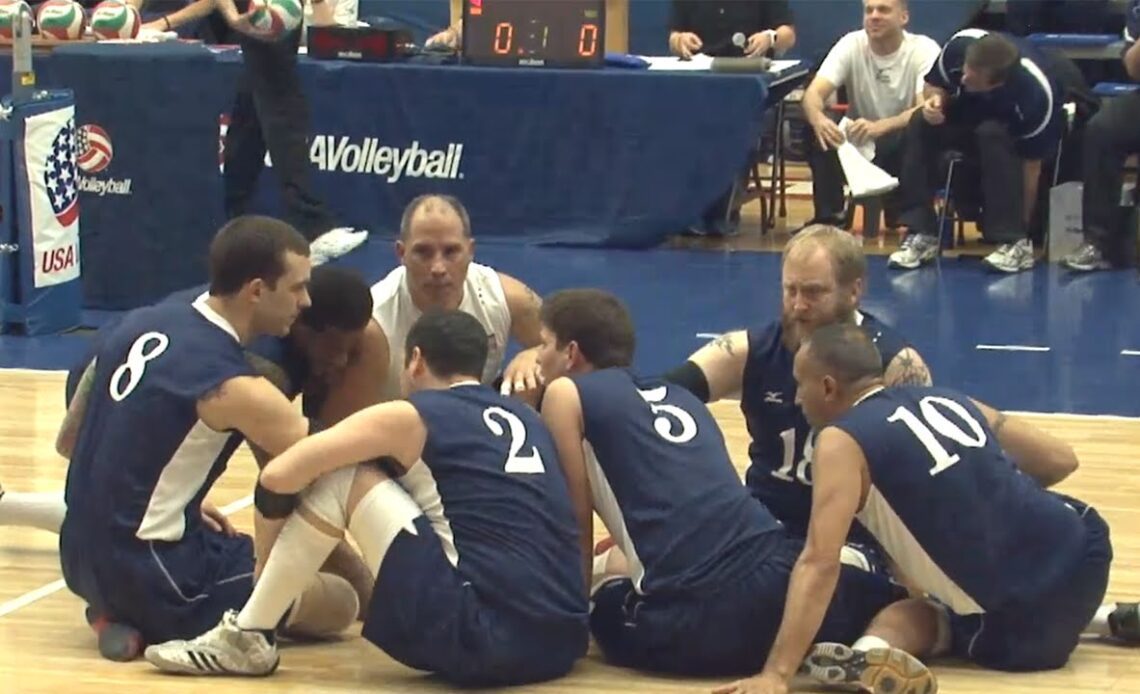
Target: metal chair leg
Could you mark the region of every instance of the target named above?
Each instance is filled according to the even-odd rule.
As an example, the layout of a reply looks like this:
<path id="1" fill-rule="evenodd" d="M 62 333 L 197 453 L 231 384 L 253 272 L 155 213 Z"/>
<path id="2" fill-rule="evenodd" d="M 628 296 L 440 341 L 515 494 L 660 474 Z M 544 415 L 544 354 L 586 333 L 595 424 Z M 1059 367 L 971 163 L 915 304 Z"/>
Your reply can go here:
<path id="1" fill-rule="evenodd" d="M 958 160 L 952 158 L 949 164 L 943 192 L 943 200 L 939 215 L 938 224 L 938 251 L 935 257 L 940 261 L 942 256 L 943 246 L 943 240 L 946 228 L 946 218 L 950 203 L 952 182 L 955 168 Z"/>

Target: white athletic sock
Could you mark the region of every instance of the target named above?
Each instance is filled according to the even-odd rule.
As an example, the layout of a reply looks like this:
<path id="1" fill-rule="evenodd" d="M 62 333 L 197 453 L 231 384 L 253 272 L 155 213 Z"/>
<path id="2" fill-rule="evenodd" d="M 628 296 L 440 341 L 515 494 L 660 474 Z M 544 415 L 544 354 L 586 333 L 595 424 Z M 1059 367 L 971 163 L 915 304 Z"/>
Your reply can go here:
<path id="1" fill-rule="evenodd" d="M 237 617 L 237 626 L 243 629 L 274 630 L 292 604 L 305 590 L 340 540 L 322 532 L 298 514 L 294 514 L 284 525 L 274 545 L 264 570 L 249 599 Z"/>
<path id="2" fill-rule="evenodd" d="M 11 526 L 32 527 L 55 533 L 59 533 L 66 511 L 66 506 L 62 492 L 36 493 L 18 493 L 9 491 L 0 495 L 0 526 Z"/>
<path id="3" fill-rule="evenodd" d="M 1092 620 L 1086 629 L 1086 633 L 1101 637 L 1108 637 L 1112 636 L 1111 628 L 1108 621 L 1109 616 L 1117 607 L 1116 603 L 1108 603 L 1100 607 L 1095 614 Z"/>
<path id="4" fill-rule="evenodd" d="M 864 635 L 853 644 L 852 649 L 856 651 L 866 652 L 875 649 L 889 649 L 891 644 L 879 637 L 871 635 Z"/>
<path id="5" fill-rule="evenodd" d="M 358 503 L 348 523 L 348 530 L 360 548 L 365 562 L 377 577 L 384 557 L 392 542 L 401 530 L 417 535 L 413 521 L 422 514 L 422 510 L 403 488 L 396 481 L 384 480 L 370 489 Z"/>

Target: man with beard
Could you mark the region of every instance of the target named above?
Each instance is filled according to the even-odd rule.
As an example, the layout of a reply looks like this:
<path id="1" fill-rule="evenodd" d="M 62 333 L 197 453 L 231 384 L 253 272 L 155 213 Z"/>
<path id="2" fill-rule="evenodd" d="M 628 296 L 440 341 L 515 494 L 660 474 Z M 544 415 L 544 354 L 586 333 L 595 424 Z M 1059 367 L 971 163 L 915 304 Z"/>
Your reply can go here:
<path id="1" fill-rule="evenodd" d="M 705 403 L 740 394 L 742 411 L 752 440 L 749 447 L 750 464 L 745 481 L 753 496 L 763 503 L 796 537 L 806 536 L 812 501 L 810 427 L 795 399 L 796 387 L 791 368 L 798 345 L 820 326 L 846 321 L 860 325 L 874 341 L 883 357 L 886 385 L 931 385 L 931 375 L 921 356 L 899 333 L 859 308 L 866 281 L 866 261 L 858 241 L 848 233 L 832 226 L 818 225 L 807 227 L 790 240 L 784 250 L 782 273 L 783 298 L 781 318 L 764 326 L 727 333 L 697 351 L 684 363 L 666 374 L 664 378 L 687 388 Z M 871 545 L 872 540 L 861 526 L 853 525 L 849 541 Z M 868 561 L 847 550 L 845 560 L 869 568 Z"/>

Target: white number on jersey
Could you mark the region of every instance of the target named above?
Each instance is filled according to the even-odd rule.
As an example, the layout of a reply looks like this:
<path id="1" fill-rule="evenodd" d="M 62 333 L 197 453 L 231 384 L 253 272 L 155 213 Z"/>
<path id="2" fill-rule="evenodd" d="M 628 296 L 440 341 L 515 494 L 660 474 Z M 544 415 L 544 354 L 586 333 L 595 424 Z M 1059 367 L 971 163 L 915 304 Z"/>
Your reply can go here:
<path id="1" fill-rule="evenodd" d="M 125 361 L 113 372 L 109 385 L 109 393 L 113 400 L 119 402 L 126 398 L 136 389 L 144 375 L 147 367 L 147 363 L 155 359 L 165 352 L 169 345 L 169 339 L 165 334 L 157 332 L 147 332 L 137 338 L 130 348 Z M 124 385 L 123 381 L 124 377 L 129 377 Z M 151 342 L 156 343 L 151 347 Z"/>
<path id="2" fill-rule="evenodd" d="M 794 459 L 796 436 L 795 428 L 782 431 L 780 435 L 783 446 L 783 464 L 779 469 L 771 472 L 774 477 L 787 482 L 799 482 L 807 486 L 812 486 L 811 467 L 811 462 L 813 455 L 813 438 L 809 433 L 805 446 L 803 458 L 796 464 Z M 794 466 L 795 477 L 792 476 Z"/>
<path id="3" fill-rule="evenodd" d="M 638 390 L 642 398 L 648 403 L 653 414 L 658 415 L 654 421 L 654 429 L 663 438 L 672 443 L 686 443 L 694 439 L 697 434 L 697 424 L 691 414 L 676 406 L 665 404 L 658 404 L 666 397 L 666 385 L 646 391 Z M 674 433 L 674 420 L 680 427 L 680 432 Z"/>
<path id="4" fill-rule="evenodd" d="M 509 473 L 526 474 L 541 474 L 546 471 L 540 454 L 536 446 L 532 446 L 529 454 L 523 455 L 519 454 L 527 439 L 527 432 L 524 423 L 514 414 L 502 408 L 493 406 L 485 410 L 483 414 L 484 423 L 494 435 L 500 437 L 506 435 L 510 435 L 510 444 L 509 453 L 505 463 L 505 471 Z M 499 419 L 503 420 L 508 425 L 505 429 Z"/>
<path id="5" fill-rule="evenodd" d="M 950 399 L 934 396 L 927 396 L 920 401 L 920 409 L 921 419 L 909 410 L 901 406 L 886 420 L 890 422 L 901 422 L 906 425 L 927 450 L 934 461 L 934 466 L 930 471 L 931 476 L 936 475 L 952 466 L 960 460 L 960 456 L 949 452 L 936 437 L 936 433 L 964 447 L 971 448 L 979 448 L 984 446 L 987 439 L 982 425 L 970 415 L 968 411 L 958 403 Z M 970 433 L 964 431 L 941 412 L 941 407 L 951 412 L 970 429 Z"/>

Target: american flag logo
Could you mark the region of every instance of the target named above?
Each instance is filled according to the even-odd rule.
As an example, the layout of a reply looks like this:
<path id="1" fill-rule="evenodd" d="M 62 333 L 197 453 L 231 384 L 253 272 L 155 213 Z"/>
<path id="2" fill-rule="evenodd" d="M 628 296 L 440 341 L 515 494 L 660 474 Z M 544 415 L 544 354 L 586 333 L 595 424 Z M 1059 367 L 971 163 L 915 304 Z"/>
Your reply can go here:
<path id="1" fill-rule="evenodd" d="M 61 128 L 53 141 L 51 153 L 47 159 L 44 180 L 52 209 L 59 223 L 64 227 L 72 225 L 77 219 L 79 211 L 75 155 L 75 140 L 74 119 L 69 119 L 66 125 Z"/>

